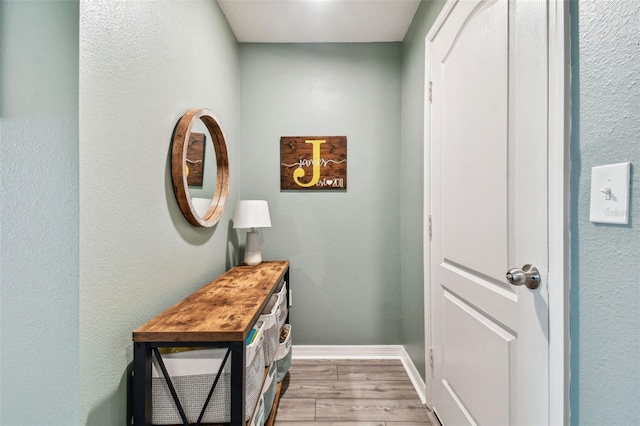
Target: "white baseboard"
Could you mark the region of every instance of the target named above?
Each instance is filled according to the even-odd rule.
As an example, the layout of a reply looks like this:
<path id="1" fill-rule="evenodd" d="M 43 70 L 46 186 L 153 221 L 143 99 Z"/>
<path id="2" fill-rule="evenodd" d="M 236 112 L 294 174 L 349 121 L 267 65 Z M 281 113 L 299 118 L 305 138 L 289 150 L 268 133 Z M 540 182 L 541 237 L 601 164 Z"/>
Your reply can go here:
<path id="1" fill-rule="evenodd" d="M 422 403 L 426 405 L 426 386 L 420 374 L 413 363 L 405 349 L 402 345 L 293 345 L 292 352 L 293 359 L 397 359 L 401 361 Z"/>

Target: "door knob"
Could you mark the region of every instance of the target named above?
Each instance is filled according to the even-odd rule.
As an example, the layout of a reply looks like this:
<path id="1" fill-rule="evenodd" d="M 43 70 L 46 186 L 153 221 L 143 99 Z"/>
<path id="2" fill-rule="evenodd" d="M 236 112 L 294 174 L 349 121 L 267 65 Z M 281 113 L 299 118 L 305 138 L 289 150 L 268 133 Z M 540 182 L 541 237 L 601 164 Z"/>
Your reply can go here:
<path id="1" fill-rule="evenodd" d="M 530 264 L 525 264 L 522 269 L 514 268 L 509 270 L 506 274 L 506 278 L 509 283 L 516 286 L 524 285 L 528 288 L 533 290 L 538 288 L 540 286 L 541 278 L 538 269 L 534 266 Z"/>

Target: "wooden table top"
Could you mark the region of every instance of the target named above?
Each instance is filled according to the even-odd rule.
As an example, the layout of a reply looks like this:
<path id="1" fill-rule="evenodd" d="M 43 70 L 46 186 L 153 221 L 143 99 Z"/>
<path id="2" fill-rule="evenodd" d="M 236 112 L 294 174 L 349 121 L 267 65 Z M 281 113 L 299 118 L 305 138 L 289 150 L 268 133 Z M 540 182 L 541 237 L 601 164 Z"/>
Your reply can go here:
<path id="1" fill-rule="evenodd" d="M 240 265 L 233 268 L 133 331 L 133 342 L 203 342 L 242 341 L 247 337 L 250 329 L 264 309 L 277 284 L 284 275 L 289 265 L 289 261 L 267 261 L 255 266 Z"/>

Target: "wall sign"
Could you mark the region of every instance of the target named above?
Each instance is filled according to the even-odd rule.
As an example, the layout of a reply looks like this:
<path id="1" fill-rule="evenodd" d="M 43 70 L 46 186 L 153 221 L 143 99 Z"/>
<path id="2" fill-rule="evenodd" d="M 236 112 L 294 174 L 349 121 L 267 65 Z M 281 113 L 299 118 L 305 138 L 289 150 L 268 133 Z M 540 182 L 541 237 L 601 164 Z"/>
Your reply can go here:
<path id="1" fill-rule="evenodd" d="M 203 183 L 204 158 L 206 143 L 206 135 L 202 133 L 191 133 L 187 148 L 186 167 L 187 165 L 187 180 L 188 186 L 202 187 Z"/>
<path id="2" fill-rule="evenodd" d="M 347 143 L 346 136 L 297 136 L 295 137 L 281 137 L 280 141 L 281 175 L 281 190 L 347 190 Z"/>

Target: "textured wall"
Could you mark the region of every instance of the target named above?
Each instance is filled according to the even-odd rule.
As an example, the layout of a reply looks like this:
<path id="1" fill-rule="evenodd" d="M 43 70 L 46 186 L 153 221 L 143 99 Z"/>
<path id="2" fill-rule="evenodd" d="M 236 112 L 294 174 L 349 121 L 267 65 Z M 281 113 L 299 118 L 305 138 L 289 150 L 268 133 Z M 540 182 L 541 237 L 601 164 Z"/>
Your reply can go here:
<path id="1" fill-rule="evenodd" d="M 398 42 L 386 44 L 241 45 L 242 139 L 241 153 L 242 197 L 265 199 L 269 201 L 273 228 L 260 230 L 264 238 L 263 255 L 266 259 L 287 259 L 291 261 L 294 307 L 291 314 L 296 344 L 397 344 L 401 342 L 400 317 L 400 173 L 401 47 Z M 348 190 L 344 192 L 279 192 L 279 142 L 280 136 L 346 135 L 348 147 Z"/>
<path id="2" fill-rule="evenodd" d="M 237 44 L 216 2 L 206 1 L 94 1 L 81 3 L 80 18 L 80 402 L 81 424 L 114 425 L 126 423 L 128 367 L 132 359 L 131 331 L 219 274 L 234 263 L 232 244 L 235 232 L 228 226 L 238 191 L 239 81 Z M 195 228 L 188 224 L 177 207 L 170 180 L 169 153 L 172 131 L 180 116 L 191 107 L 206 107 L 216 114 L 227 137 L 231 171 L 229 205 L 218 225 L 212 229 Z"/>
<path id="3" fill-rule="evenodd" d="M 0 5 L 0 194 L 0 284 L 1 303 L 0 425 L 67 425 L 77 423 L 78 383 L 78 56 L 78 3 L 74 1 L 2 1 Z"/>
<path id="4" fill-rule="evenodd" d="M 572 2 L 573 30 L 573 75 L 571 219 L 572 250 L 571 329 L 571 423 L 575 425 L 637 425 L 640 421 L 640 289 L 639 285 L 640 229 L 638 223 L 640 175 L 636 171 L 640 163 L 640 3 L 635 0 L 601 1 Z M 589 221 L 591 167 L 599 165 L 632 161 L 632 190 L 630 224 L 626 226 L 594 224 Z"/>
<path id="5" fill-rule="evenodd" d="M 413 362 L 424 378 L 425 368 L 424 285 L 423 214 L 424 190 L 424 105 L 425 37 L 443 6 L 445 1 L 422 2 L 418 9 L 403 43 L 402 128 L 401 161 L 401 186 L 402 190 L 401 213 L 401 229 L 402 241 L 401 245 L 402 307 L 402 341 Z"/>

